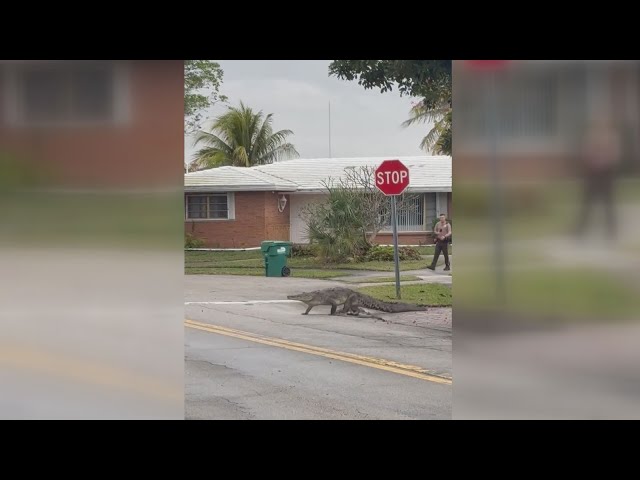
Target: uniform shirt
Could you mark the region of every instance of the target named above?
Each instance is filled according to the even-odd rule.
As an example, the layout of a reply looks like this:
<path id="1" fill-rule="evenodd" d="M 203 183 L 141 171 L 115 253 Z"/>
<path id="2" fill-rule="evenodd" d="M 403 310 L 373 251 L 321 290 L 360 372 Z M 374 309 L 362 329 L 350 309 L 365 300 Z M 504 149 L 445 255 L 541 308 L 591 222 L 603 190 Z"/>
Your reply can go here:
<path id="1" fill-rule="evenodd" d="M 437 237 L 450 235 L 451 233 L 451 227 L 449 223 L 441 224 L 439 220 L 435 225 L 434 229 L 434 233 L 435 233 Z"/>

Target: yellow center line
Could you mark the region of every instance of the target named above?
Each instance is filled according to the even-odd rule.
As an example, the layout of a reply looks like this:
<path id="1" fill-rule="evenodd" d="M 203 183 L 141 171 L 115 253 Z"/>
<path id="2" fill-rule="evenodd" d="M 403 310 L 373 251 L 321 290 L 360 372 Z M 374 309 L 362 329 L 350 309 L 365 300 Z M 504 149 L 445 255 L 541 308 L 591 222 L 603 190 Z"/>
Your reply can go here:
<path id="1" fill-rule="evenodd" d="M 452 381 L 451 377 L 433 373 L 426 369 L 417 366 L 404 364 L 384 359 L 336 351 L 324 348 L 293 342 L 286 340 L 229 328 L 185 319 L 185 326 L 191 328 L 217 334 L 238 338 L 249 341 L 262 344 L 334 359 L 400 374 L 424 380 L 442 384 L 451 385 Z"/>

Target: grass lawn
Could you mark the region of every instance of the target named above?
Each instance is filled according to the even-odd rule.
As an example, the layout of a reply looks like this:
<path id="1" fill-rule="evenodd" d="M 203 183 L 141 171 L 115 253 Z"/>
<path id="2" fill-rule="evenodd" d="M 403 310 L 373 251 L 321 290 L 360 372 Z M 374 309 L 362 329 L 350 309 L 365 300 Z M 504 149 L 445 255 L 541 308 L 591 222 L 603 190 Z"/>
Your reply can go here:
<path id="1" fill-rule="evenodd" d="M 435 245 L 425 245 L 427 246 L 417 247 L 416 246 L 416 250 L 422 255 L 434 255 L 435 253 Z M 452 252 L 452 247 L 451 243 L 448 247 L 449 253 L 451 256 Z"/>
<path id="2" fill-rule="evenodd" d="M 345 282 L 350 283 L 378 283 L 395 282 L 395 277 L 366 277 L 354 276 Z M 414 275 L 401 275 L 400 278 L 401 281 L 414 281 L 421 280 L 421 278 Z"/>
<path id="3" fill-rule="evenodd" d="M 385 271 L 394 271 L 394 263 L 391 261 L 374 261 L 354 263 L 334 264 L 323 264 L 312 258 L 294 258 L 289 260 L 289 265 L 293 268 L 328 268 L 333 269 L 356 270 Z M 412 260 L 410 261 L 400 261 L 400 271 L 423 269 L 426 265 L 426 260 Z"/>
<path id="4" fill-rule="evenodd" d="M 138 194 L 118 193 L 54 193 L 36 192 L 11 194 L 0 191 L 0 217 L 2 221 L 0 240 L 4 239 L 24 245 L 55 245 L 91 247 L 116 246 L 120 247 L 169 248 L 174 249 L 184 241 L 182 222 L 184 211 L 182 193 L 142 193 Z"/>
<path id="5" fill-rule="evenodd" d="M 261 251 L 231 252 L 185 251 L 185 269 L 187 273 L 210 273 L 195 270 L 204 269 L 216 270 L 225 269 L 263 269 L 263 263 Z M 301 276 L 294 272 L 306 270 L 353 270 L 394 271 L 394 262 L 375 261 L 371 262 L 336 264 L 326 264 L 310 257 L 288 258 L 288 265 L 292 270 L 292 275 Z M 424 268 L 426 264 L 425 260 L 400 261 L 400 269 L 404 271 Z M 333 276 L 345 275 L 339 273 Z M 212 270 L 210 274 L 216 274 Z"/>
<path id="6" fill-rule="evenodd" d="M 537 315 L 579 321 L 590 319 L 603 320 L 616 317 L 623 318 L 637 314 L 639 304 L 637 287 L 633 288 L 622 280 L 597 270 L 587 269 L 548 268 L 544 270 L 530 269 L 506 273 L 507 297 L 506 304 L 501 310 L 526 316 Z M 494 285 L 488 269 L 473 271 L 460 271 L 456 273 L 456 301 L 458 307 L 482 311 L 495 309 L 494 298 Z"/>
<path id="7" fill-rule="evenodd" d="M 439 306 L 447 307 L 452 305 L 452 291 L 450 287 L 439 284 L 415 284 L 401 286 L 401 302 L 412 303 L 424 305 Z M 385 301 L 397 301 L 395 294 L 395 285 L 382 285 L 376 286 L 365 287 L 358 289 L 360 292 Z"/>

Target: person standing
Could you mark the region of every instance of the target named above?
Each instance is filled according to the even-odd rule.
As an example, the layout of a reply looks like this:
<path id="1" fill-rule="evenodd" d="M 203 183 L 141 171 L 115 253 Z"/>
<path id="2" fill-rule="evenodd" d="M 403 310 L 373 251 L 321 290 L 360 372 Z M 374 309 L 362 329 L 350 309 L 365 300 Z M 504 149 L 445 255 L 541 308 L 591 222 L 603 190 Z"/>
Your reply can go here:
<path id="1" fill-rule="evenodd" d="M 605 231 L 608 240 L 615 240 L 617 229 L 616 215 L 614 201 L 614 194 L 617 171 L 621 161 L 622 147 L 620 135 L 611 121 L 606 118 L 602 118 L 592 122 L 587 132 L 587 136 L 583 151 L 583 167 L 582 171 L 583 179 L 583 199 L 579 211 L 575 233 L 581 235 L 586 234 L 587 226 L 597 201 L 601 200 L 606 216 Z"/>
<path id="2" fill-rule="evenodd" d="M 445 261 L 445 271 L 450 271 L 450 264 L 448 250 L 448 246 L 452 233 L 451 225 L 447 222 L 445 214 L 441 214 L 439 221 L 434 228 L 434 234 L 436 239 L 434 256 L 431 265 L 427 266 L 428 269 L 435 270 L 441 251 L 444 255 Z"/>

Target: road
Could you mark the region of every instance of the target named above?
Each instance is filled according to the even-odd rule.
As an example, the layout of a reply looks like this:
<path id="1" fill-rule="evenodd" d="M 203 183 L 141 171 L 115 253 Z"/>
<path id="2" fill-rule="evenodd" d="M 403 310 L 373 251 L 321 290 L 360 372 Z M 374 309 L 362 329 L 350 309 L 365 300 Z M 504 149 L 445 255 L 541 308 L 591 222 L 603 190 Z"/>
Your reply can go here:
<path id="1" fill-rule="evenodd" d="M 307 317 L 300 314 L 305 310 L 301 303 L 285 300 L 288 294 L 333 286 L 339 282 L 294 278 L 277 278 L 192 275 L 185 278 L 185 419 L 450 419 L 452 396 L 451 365 L 451 309 L 433 309 L 429 311 L 397 314 L 380 314 L 390 323 L 368 318 L 333 317 L 328 315 L 329 307 L 315 307 Z"/>
<path id="2" fill-rule="evenodd" d="M 182 310 L 183 291 L 176 275 L 184 266 L 181 252 L 149 249 L 131 250 L 121 248 L 31 246 L 17 247 L 9 245 L 0 249 L 0 261 L 4 275 L 0 275 L 0 419 L 181 419 L 184 413 L 183 346 Z"/>

